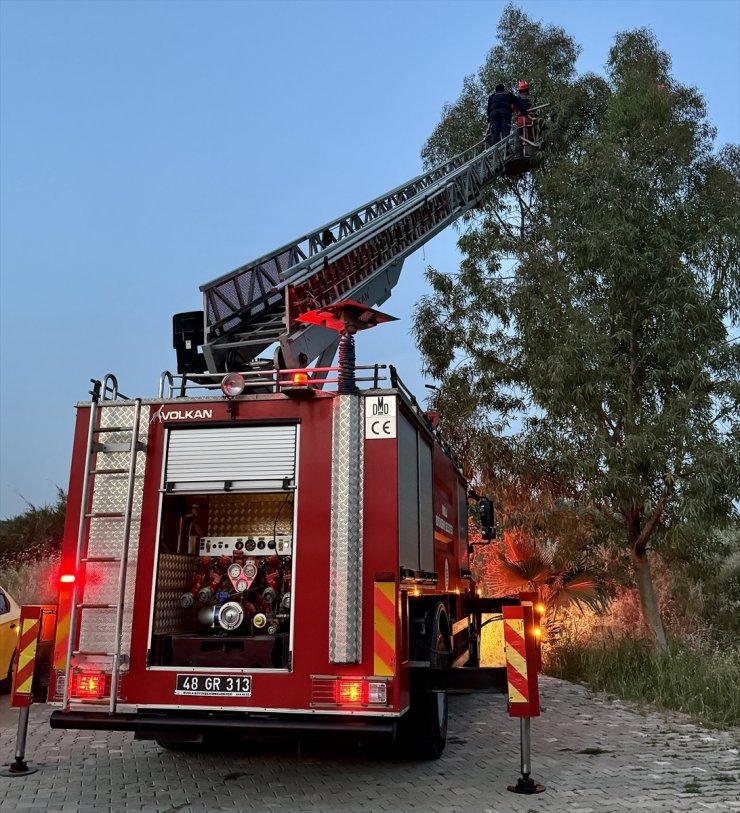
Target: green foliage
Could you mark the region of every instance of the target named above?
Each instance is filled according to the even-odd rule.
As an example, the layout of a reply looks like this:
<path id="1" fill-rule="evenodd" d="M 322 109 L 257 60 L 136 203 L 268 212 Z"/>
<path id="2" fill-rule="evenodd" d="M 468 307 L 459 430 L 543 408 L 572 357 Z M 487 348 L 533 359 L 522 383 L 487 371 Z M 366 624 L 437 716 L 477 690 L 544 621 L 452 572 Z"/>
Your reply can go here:
<path id="1" fill-rule="evenodd" d="M 525 491 L 531 526 L 544 522 L 551 541 L 573 532 L 586 552 L 617 543 L 631 552 L 636 568 L 644 561 L 647 547 L 689 547 L 734 516 L 740 491 L 740 347 L 729 330 L 740 321 L 740 151 L 734 144 L 713 152 L 714 133 L 699 92 L 672 79 L 670 59 L 647 29 L 617 34 L 604 77 L 576 75 L 578 47 L 564 31 L 531 21 L 521 10 L 509 5 L 498 27 L 498 40 L 475 78 L 467 78 L 459 101 L 448 107 L 421 153 L 428 164 L 439 161 L 477 140 L 487 91 L 497 82 L 528 78 L 537 104 L 548 101 L 557 115 L 539 169 L 522 179 L 501 179 L 493 185 L 481 208 L 469 217 L 459 243 L 463 258 L 457 273 L 427 270 L 432 292 L 418 303 L 414 330 L 427 372 L 442 383 L 434 404 L 470 474 L 484 486 L 502 487 L 508 477 Z M 558 520 L 564 511 L 584 520 L 589 538 Z M 559 510 L 544 512 L 534 506 L 542 493 L 559 500 Z M 518 498 L 505 496 L 507 510 Z"/>
<path id="2" fill-rule="evenodd" d="M 41 507 L 37 507 L 29 503 L 27 508 L 23 513 L 12 518 L 0 520 L 0 566 L 12 565 L 20 556 L 26 562 L 48 556 L 60 550 L 63 536 L 66 510 L 66 493 L 58 487 L 56 503 Z"/>
<path id="3" fill-rule="evenodd" d="M 13 559 L 5 559 L 0 562 L 0 586 L 9 591 L 19 604 L 55 604 L 58 598 L 59 574 L 61 555 L 57 552 L 51 552 L 41 558 L 32 558 L 21 555 Z"/>
<path id="4" fill-rule="evenodd" d="M 604 691 L 618 696 L 689 714 L 708 724 L 728 727 L 740 725 L 740 694 L 736 691 L 740 681 L 740 650 L 724 648 L 695 648 L 674 644 L 665 654 L 652 654 L 642 642 L 626 640 L 596 644 L 573 637 L 570 641 L 560 640 L 557 647 L 550 651 L 545 670 L 551 675 L 569 680 L 583 681 L 596 690 Z"/>
<path id="5" fill-rule="evenodd" d="M 543 548 L 530 542 L 517 544 L 510 542 L 495 548 L 482 570 L 495 595 L 510 595 L 525 591 L 537 591 L 543 599 L 549 619 L 554 620 L 560 610 L 572 606 L 580 609 L 585 607 L 594 610 L 605 610 L 607 601 L 607 594 L 602 573 L 590 567 L 586 557 L 573 561 L 565 557 L 555 548 Z"/>
<path id="6" fill-rule="evenodd" d="M 731 527 L 711 532 L 691 547 L 674 551 L 674 567 L 671 582 L 667 593 L 668 605 L 666 609 L 674 618 L 671 628 L 702 631 L 705 637 L 733 646 L 740 646 L 740 523 Z"/>

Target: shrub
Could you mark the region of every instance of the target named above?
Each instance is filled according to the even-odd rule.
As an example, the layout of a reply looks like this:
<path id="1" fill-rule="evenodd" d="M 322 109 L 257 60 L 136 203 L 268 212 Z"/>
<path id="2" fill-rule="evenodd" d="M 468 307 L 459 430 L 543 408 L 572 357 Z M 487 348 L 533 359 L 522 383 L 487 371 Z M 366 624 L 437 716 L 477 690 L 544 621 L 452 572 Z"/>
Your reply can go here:
<path id="1" fill-rule="evenodd" d="M 0 585 L 4 588 L 21 604 L 55 604 L 57 600 L 59 570 L 60 566 L 60 553 L 54 553 L 44 558 L 39 558 L 24 556 L 19 556 L 13 561 L 6 561 L 0 564 Z"/>
<path id="2" fill-rule="evenodd" d="M 655 654 L 642 641 L 625 639 L 585 639 L 563 634 L 555 647 L 548 651 L 545 669 L 549 674 L 565 679 L 585 682 L 593 689 L 607 692 L 621 697 L 687 713 L 705 722 L 720 726 L 740 726 L 740 693 L 736 690 L 740 682 L 740 649 L 714 646 L 701 641 L 672 643 L 667 653 Z"/>
<path id="3" fill-rule="evenodd" d="M 60 550 L 63 536 L 66 510 L 66 493 L 58 487 L 56 502 L 52 505 L 37 507 L 29 503 L 27 509 L 21 514 L 13 518 L 0 520 L 0 567 L 13 563 L 18 557 L 22 557 L 27 561 L 52 555 Z"/>

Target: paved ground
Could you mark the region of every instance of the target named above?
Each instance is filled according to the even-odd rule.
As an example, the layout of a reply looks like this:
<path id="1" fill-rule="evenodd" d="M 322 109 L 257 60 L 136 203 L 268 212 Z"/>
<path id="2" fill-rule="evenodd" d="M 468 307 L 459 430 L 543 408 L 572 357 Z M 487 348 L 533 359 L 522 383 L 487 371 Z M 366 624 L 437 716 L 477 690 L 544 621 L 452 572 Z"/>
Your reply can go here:
<path id="1" fill-rule="evenodd" d="M 740 731 L 725 733 L 699 729 L 681 717 L 644 714 L 562 681 L 543 679 L 543 716 L 533 722 L 533 777 L 548 789 L 538 796 L 518 796 L 505 790 L 518 777 L 519 757 L 518 723 L 505 715 L 503 698 L 478 695 L 451 698 L 451 731 L 444 757 L 436 762 L 394 762 L 376 751 L 291 743 L 250 746 L 237 753 L 176 753 L 163 751 L 155 743 L 134 741 L 131 734 L 53 731 L 47 727 L 48 707 L 34 706 L 29 732 L 28 759 L 41 767 L 38 773 L 22 778 L 0 778 L 0 810 L 21 813 L 96 813 L 100 811 L 148 811 L 160 813 L 215 813 L 219 811 L 262 811 L 266 813 L 590 813 L 717 811 L 740 811 Z M 10 762 L 14 754 L 16 717 L 4 697 L 0 709 L 0 761 Z"/>

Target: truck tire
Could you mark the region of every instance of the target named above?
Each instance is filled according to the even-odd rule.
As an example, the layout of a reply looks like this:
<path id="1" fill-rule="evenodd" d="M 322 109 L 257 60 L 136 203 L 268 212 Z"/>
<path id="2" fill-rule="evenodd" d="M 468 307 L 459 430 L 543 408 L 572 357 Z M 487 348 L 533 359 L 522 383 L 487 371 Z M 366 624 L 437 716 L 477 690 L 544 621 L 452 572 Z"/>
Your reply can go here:
<path id="1" fill-rule="evenodd" d="M 399 746 L 408 755 L 414 758 L 431 760 L 438 759 L 443 752 L 446 744 L 448 717 L 448 698 L 446 692 L 437 692 L 418 690 L 411 692 L 410 709 L 401 721 L 400 739 Z M 449 620 L 444 606 L 440 601 L 430 615 L 432 620 L 422 644 L 430 659 L 431 668 L 448 665 L 450 658 Z"/>

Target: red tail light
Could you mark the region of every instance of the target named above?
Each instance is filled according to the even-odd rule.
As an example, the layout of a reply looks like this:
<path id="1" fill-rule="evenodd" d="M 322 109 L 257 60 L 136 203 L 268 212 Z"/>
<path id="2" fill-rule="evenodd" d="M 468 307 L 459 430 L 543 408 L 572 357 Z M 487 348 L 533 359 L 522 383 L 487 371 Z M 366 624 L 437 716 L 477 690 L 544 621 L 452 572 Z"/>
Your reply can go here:
<path id="1" fill-rule="evenodd" d="M 103 697 L 105 689 L 105 674 L 101 673 L 77 673 L 72 675 L 72 687 L 71 696 L 76 698 L 85 699 L 99 699 Z"/>
<path id="2" fill-rule="evenodd" d="M 336 703 L 343 704 L 367 704 L 369 691 L 367 683 L 363 681 L 349 680 L 337 680 L 334 685 L 334 699 Z"/>
<path id="3" fill-rule="evenodd" d="M 64 574 L 60 576 L 60 582 L 63 584 L 70 584 L 75 582 L 76 578 L 74 574 Z"/>
<path id="4" fill-rule="evenodd" d="M 312 681 L 312 706 L 353 706 L 358 707 L 389 706 L 390 700 L 391 684 L 385 680 L 374 680 L 368 677 L 328 677 L 315 676 Z"/>

